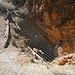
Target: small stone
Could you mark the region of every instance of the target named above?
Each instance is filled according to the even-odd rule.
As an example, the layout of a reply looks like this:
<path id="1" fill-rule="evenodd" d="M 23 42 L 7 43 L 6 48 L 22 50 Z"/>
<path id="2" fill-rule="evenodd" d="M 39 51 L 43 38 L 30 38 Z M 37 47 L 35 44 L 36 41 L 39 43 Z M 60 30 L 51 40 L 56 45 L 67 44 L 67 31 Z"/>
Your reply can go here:
<path id="1" fill-rule="evenodd" d="M 73 56 L 74 55 L 69 55 L 68 57 L 70 60 Z"/>
<path id="2" fill-rule="evenodd" d="M 67 63 L 70 65 L 71 65 L 71 62 Z"/>
<path id="3" fill-rule="evenodd" d="M 47 68 L 48 69 L 49 69 L 48 65 Z"/>
<path id="4" fill-rule="evenodd" d="M 37 36 L 38 35 L 34 36 L 37 37 Z"/>
<path id="5" fill-rule="evenodd" d="M 71 62 L 70 58 L 69 60 L 68 58 L 68 62 Z"/>
<path id="6" fill-rule="evenodd" d="M 66 59 L 62 58 L 58 63 L 58 65 L 65 65 L 67 63 L 68 59 Z"/>
<path id="7" fill-rule="evenodd" d="M 36 59 L 31 59 L 32 64 L 33 63 L 37 63 Z"/>
<path id="8" fill-rule="evenodd" d="M 72 61 L 72 65 L 75 65 L 75 61 Z"/>
<path id="9" fill-rule="evenodd" d="M 75 61 L 75 57 L 72 57 L 72 60 Z"/>

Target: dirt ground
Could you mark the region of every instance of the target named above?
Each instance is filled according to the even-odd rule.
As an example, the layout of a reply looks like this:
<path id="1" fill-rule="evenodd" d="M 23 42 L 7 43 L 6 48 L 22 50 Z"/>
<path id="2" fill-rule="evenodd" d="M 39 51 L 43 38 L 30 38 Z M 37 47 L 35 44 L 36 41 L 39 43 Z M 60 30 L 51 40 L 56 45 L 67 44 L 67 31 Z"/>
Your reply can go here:
<path id="1" fill-rule="evenodd" d="M 3 46 L 5 42 L 5 37 L 4 37 L 6 25 L 6 21 L 4 20 L 3 15 L 0 15 L 0 75 L 75 75 L 75 65 L 65 65 L 67 66 L 63 65 L 65 66 L 60 66 L 47 62 L 42 62 L 39 60 L 36 61 L 36 63 L 32 63 L 31 60 L 31 59 L 35 57 L 31 57 L 32 55 L 27 52 L 26 51 L 27 50 L 25 47 L 25 51 L 26 52 L 21 52 L 21 48 L 17 47 L 19 48 L 17 48 L 11 45 L 11 42 L 8 48 L 4 49 Z M 14 26 L 15 28 L 14 24 L 11 24 L 11 29 L 12 31 Z M 14 30 L 14 33 L 10 32 L 13 34 L 16 32 Z"/>

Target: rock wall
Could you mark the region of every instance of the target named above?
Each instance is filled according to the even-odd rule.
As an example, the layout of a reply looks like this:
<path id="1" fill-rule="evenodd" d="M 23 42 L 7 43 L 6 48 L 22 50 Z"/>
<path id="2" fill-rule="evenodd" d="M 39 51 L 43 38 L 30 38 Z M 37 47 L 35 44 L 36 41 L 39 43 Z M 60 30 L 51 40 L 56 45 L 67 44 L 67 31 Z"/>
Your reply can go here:
<path id="1" fill-rule="evenodd" d="M 75 16 L 74 9 L 75 11 L 74 6 L 74 1 L 72 0 L 71 1 L 67 0 L 31 0 L 31 1 L 29 0 L 25 1 L 29 3 L 29 7 L 28 10 L 30 10 L 28 14 L 29 14 L 27 18 L 29 23 L 36 27 L 37 29 L 41 31 L 43 35 L 47 37 L 51 44 L 55 46 L 61 39 L 62 41 L 68 39 L 75 40 L 75 18 L 74 18 Z M 26 8 L 25 6 L 24 8 Z"/>

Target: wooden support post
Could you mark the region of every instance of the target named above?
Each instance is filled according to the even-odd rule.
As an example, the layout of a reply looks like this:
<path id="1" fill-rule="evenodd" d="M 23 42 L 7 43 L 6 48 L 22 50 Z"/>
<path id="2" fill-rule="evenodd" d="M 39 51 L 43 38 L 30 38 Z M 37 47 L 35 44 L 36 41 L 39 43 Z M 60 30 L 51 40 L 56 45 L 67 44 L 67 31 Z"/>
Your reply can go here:
<path id="1" fill-rule="evenodd" d="M 7 19 L 7 23 L 6 32 L 5 36 L 6 34 L 6 41 L 4 47 L 5 48 L 7 48 L 9 44 L 10 40 L 10 26 L 9 19 Z"/>
<path id="2" fill-rule="evenodd" d="M 7 33 L 6 37 L 7 41 L 9 37 L 9 31 L 10 25 L 9 24 L 9 20 L 7 18 Z"/>

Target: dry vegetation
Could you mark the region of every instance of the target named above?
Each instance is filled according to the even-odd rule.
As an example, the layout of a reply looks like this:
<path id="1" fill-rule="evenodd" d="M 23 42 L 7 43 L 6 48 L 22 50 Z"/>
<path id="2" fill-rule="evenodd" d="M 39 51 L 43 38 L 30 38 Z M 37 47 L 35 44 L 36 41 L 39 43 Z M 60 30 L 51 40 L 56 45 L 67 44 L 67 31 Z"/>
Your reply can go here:
<path id="1" fill-rule="evenodd" d="M 5 13 L 6 11 L 6 9 L 12 9 L 13 10 L 17 8 L 11 3 L 8 3 L 4 1 L 5 2 L 1 1 L 0 2 L 0 12 Z"/>

